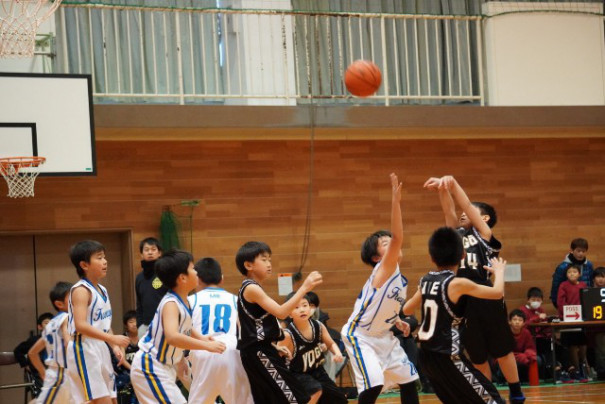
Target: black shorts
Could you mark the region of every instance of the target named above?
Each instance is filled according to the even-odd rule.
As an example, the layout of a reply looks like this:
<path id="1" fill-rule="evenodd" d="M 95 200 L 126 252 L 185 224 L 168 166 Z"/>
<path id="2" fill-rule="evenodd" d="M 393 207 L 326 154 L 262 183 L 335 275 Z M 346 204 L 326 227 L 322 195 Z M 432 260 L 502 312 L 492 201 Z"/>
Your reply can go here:
<path id="1" fill-rule="evenodd" d="M 505 400 L 501 397 L 493 384 L 462 355 L 459 357 L 453 358 L 452 356 L 421 349 L 419 353 L 419 367 L 427 377 L 431 383 L 437 396 L 443 403 L 488 404 L 505 404 Z"/>
<path id="2" fill-rule="evenodd" d="M 562 345 L 567 347 L 572 346 L 577 346 L 586 345 L 587 341 L 586 336 L 583 330 L 578 330 L 574 331 L 570 330 L 562 330 L 560 335 L 561 335 L 560 339 Z"/>
<path id="3" fill-rule="evenodd" d="M 277 351 L 271 344 L 265 344 L 254 348 L 240 351 L 240 354 L 243 366 L 249 379 L 253 399 L 256 404 L 283 404 L 306 403 L 310 400 L 310 396 L 306 392 L 298 380 L 288 369 L 283 358 L 279 356 Z"/>
<path id="4" fill-rule="evenodd" d="M 508 317 L 506 305 L 503 299 L 496 300 L 480 299 L 472 297 L 467 297 L 465 312 L 466 321 L 462 331 L 462 343 L 470 358 L 472 363 L 479 364 L 486 362 L 489 357 L 496 359 L 507 355 L 512 352 L 515 345 L 515 341 L 508 321 Z"/>
<path id="5" fill-rule="evenodd" d="M 318 404 L 346 404 L 348 401 L 344 393 L 336 385 L 326 372 L 323 367 L 318 367 L 320 368 L 304 373 L 293 373 L 308 394 L 311 395 L 321 390 L 322 392 Z"/>

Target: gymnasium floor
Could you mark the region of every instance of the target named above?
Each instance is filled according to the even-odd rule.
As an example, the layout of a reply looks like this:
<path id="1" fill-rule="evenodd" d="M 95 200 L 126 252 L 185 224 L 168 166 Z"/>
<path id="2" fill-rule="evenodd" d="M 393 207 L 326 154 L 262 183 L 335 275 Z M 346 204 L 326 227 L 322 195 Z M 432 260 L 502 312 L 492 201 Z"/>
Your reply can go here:
<path id="1" fill-rule="evenodd" d="M 591 382 L 593 383 L 579 384 L 553 385 L 551 384 L 533 387 L 525 386 L 522 388 L 527 399 L 525 404 L 540 403 L 558 404 L 561 403 L 579 403 L 590 404 L 605 403 L 605 382 Z M 377 402 L 381 404 L 399 404 L 399 394 L 388 394 L 381 397 Z M 420 403 L 440 403 L 436 396 L 431 394 L 422 394 L 420 397 Z M 508 399 L 508 393 L 507 389 L 499 389 L 503 398 Z M 357 403 L 357 401 L 349 401 L 349 403 Z"/>

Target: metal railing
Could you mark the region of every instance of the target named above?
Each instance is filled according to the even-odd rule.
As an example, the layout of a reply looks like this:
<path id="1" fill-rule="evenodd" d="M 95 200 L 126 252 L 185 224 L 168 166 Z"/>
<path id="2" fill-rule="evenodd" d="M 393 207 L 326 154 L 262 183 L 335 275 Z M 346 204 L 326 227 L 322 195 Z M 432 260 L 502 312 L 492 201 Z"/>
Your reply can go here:
<path id="1" fill-rule="evenodd" d="M 343 76 L 347 66 L 356 59 L 372 59 L 382 69 L 383 84 L 374 96 L 358 101 L 371 104 L 476 102 L 484 104 L 482 57 L 481 17 L 475 16 L 442 16 L 354 13 L 304 13 L 287 10 L 175 9 L 73 4 L 62 6 L 56 15 L 57 35 L 56 72 L 93 74 L 93 91 L 97 102 L 269 104 L 293 105 L 315 99 L 322 103 L 344 103 L 351 97 L 344 85 Z"/>

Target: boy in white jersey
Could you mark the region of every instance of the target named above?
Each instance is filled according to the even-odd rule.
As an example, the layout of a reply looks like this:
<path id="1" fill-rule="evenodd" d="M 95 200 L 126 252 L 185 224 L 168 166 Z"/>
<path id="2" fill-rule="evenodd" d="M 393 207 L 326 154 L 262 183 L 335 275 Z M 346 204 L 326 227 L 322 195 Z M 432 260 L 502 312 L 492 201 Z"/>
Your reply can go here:
<path id="1" fill-rule="evenodd" d="M 392 199 L 391 210 L 391 232 L 379 231 L 368 237 L 362 245 L 361 256 L 363 262 L 374 268 L 357 299 L 353 312 L 341 332 L 355 375 L 355 382 L 359 393 L 358 404 L 375 403 L 381 391 L 395 385 L 399 385 L 401 402 L 407 404 L 419 403 L 415 382 L 418 378 L 418 373 L 390 329 L 395 324 L 405 335 L 409 335 L 409 326 L 398 318 L 406 297 L 407 281 L 399 271 L 403 234 L 401 210 L 401 184 L 395 174 L 391 174 Z"/>
<path id="2" fill-rule="evenodd" d="M 107 275 L 107 263 L 104 245 L 91 239 L 74 244 L 70 250 L 70 259 L 81 279 L 71 288 L 68 304 L 68 330 L 71 337 L 67 352 L 67 367 L 72 397 L 77 404 L 88 402 L 103 404 L 116 403 L 115 380 L 108 343 L 118 359 L 123 361 L 123 355 L 120 347 L 128 346 L 128 337 L 121 335 L 114 335 L 111 330 L 112 310 L 107 290 L 98 282 Z"/>
<path id="3" fill-rule="evenodd" d="M 69 337 L 67 326 L 67 317 L 68 297 L 72 284 L 65 282 L 59 282 L 50 290 L 50 299 L 58 314 L 50 320 L 44 329 L 39 340 L 29 350 L 28 357 L 44 381 L 41 392 L 36 399 L 37 404 L 65 404 L 70 403 L 70 394 L 69 383 L 65 382 L 66 360 L 66 348 Z M 47 369 L 43 365 L 39 355 L 46 348 L 46 357 L 45 362 Z"/>
<path id="4" fill-rule="evenodd" d="M 144 337 L 139 342 L 139 348 L 131 365 L 131 381 L 139 403 L 163 403 L 182 404 L 187 402 L 176 383 L 176 366 L 183 357 L 183 350 L 189 349 L 193 350 L 202 349 L 221 354 L 225 349 L 224 343 L 202 335 L 192 328 L 191 308 L 188 303 L 187 294 L 197 286 L 197 274 L 194 269 L 193 258 L 188 252 L 171 250 L 158 259 L 155 265 L 155 270 L 162 283 L 170 289 L 161 300 L 155 315 Z"/>
<path id="5" fill-rule="evenodd" d="M 215 402 L 216 397 L 220 395 L 224 402 L 228 404 L 253 404 L 248 378 L 242 365 L 239 351 L 236 347 L 237 343 L 237 297 L 219 287 L 223 279 L 221 266 L 214 258 L 203 258 L 196 263 L 194 267 L 199 278 L 198 293 L 189 296 L 189 302 L 193 312 L 193 328 L 203 335 L 212 336 L 215 340 L 222 341 L 226 346 L 225 352 L 221 355 L 205 351 L 192 351 L 190 356 L 193 380 L 189 395 L 189 401 L 194 403 L 211 404 Z"/>

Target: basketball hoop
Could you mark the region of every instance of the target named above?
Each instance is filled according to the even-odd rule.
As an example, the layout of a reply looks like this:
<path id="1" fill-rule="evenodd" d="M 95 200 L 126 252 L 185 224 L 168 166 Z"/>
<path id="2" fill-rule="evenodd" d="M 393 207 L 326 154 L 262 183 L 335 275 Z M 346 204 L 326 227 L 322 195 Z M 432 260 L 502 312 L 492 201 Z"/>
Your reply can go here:
<path id="1" fill-rule="evenodd" d="M 23 57 L 31 57 L 34 55 L 36 34 L 39 26 L 55 12 L 62 0 L 0 0 L 0 57 L 10 57 L 14 58 Z"/>
<path id="2" fill-rule="evenodd" d="M 7 182 L 9 193 L 6 195 L 13 198 L 34 197 L 34 182 L 39 173 L 37 167 L 44 163 L 46 159 L 43 157 L 31 156 L 33 157 L 20 157 L 0 158 L 0 173 Z"/>

